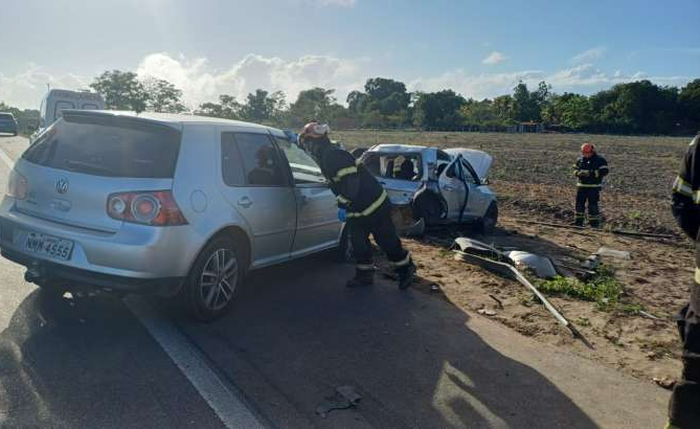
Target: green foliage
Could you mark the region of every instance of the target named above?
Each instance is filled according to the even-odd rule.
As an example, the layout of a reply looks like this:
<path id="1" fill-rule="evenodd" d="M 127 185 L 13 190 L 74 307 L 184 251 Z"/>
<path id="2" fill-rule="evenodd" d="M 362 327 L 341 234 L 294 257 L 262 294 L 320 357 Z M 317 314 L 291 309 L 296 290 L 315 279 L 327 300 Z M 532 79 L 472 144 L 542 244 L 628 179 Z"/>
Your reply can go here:
<path id="1" fill-rule="evenodd" d="M 695 79 L 682 88 L 679 95 L 679 106 L 683 113 L 683 117 L 685 120 L 700 124 L 700 79 Z"/>
<path id="2" fill-rule="evenodd" d="M 547 294 L 554 295 L 563 295 L 574 298 L 583 300 L 596 302 L 601 309 L 606 310 L 613 308 L 618 302 L 623 289 L 621 285 L 614 276 L 614 271 L 606 266 L 602 266 L 595 277 L 585 282 L 575 278 L 564 277 L 558 276 L 551 280 L 539 281 L 537 286 L 539 290 Z"/>
<path id="3" fill-rule="evenodd" d="M 180 113 L 187 110 L 181 101 L 182 91 L 178 89 L 172 84 L 165 80 L 153 78 L 149 78 L 143 82 L 143 88 L 146 94 L 147 110 L 156 112 L 173 113 Z"/>
<path id="4" fill-rule="evenodd" d="M 415 103 L 414 110 L 414 124 L 419 127 L 425 129 L 454 129 L 461 125 L 462 121 L 459 113 L 461 108 L 467 102 L 464 98 L 451 90 L 444 90 L 438 92 L 421 94 Z"/>
<path id="5" fill-rule="evenodd" d="M 105 100 L 106 108 L 112 110 L 132 110 L 138 112 L 146 110 L 148 103 L 148 96 L 143 83 L 139 81 L 136 73 L 130 72 L 123 72 L 116 69 L 111 71 L 106 71 L 95 79 L 90 87 L 103 96 Z"/>

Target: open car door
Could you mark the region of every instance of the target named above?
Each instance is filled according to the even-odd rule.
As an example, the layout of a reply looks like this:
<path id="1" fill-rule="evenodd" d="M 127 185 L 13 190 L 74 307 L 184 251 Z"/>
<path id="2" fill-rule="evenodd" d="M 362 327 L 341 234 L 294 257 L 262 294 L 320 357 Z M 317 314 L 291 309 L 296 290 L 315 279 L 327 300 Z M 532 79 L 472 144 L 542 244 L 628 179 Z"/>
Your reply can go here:
<path id="1" fill-rule="evenodd" d="M 460 156 L 456 158 L 444 170 L 438 178 L 438 183 L 440 192 L 447 204 L 447 220 L 453 221 L 460 220 L 467 205 L 469 194 L 469 189 L 463 178 L 463 167 Z"/>

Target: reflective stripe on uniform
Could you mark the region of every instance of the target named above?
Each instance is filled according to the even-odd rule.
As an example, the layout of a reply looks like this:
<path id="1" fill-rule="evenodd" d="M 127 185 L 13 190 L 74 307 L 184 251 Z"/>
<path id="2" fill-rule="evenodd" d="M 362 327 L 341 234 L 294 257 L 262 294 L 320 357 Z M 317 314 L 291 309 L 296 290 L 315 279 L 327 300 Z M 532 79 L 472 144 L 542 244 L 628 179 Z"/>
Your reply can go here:
<path id="1" fill-rule="evenodd" d="M 679 194 L 683 195 L 692 199 L 696 204 L 700 204 L 700 190 L 696 190 L 694 191 L 689 183 L 679 176 L 677 176 L 673 187 L 673 191 Z"/>
<path id="2" fill-rule="evenodd" d="M 365 271 L 374 270 L 375 268 L 374 264 L 356 264 L 356 269 L 361 271 Z"/>
<path id="3" fill-rule="evenodd" d="M 348 205 L 352 202 L 351 201 L 339 194 L 337 197 L 337 201 L 342 204 Z"/>
<path id="4" fill-rule="evenodd" d="M 409 252 L 407 252 L 407 254 L 405 258 L 399 261 L 394 262 L 390 261 L 389 260 L 389 265 L 395 268 L 397 267 L 401 267 L 409 264 L 411 260 L 411 257 Z"/>
<path id="5" fill-rule="evenodd" d="M 606 165 L 602 165 L 604 166 L 599 167 L 599 170 L 609 170 L 609 167 Z"/>
<path id="6" fill-rule="evenodd" d="M 386 191 L 382 191 L 382 194 L 370 205 L 364 210 L 360 212 L 348 212 L 347 215 L 348 218 L 363 217 L 368 216 L 378 209 L 387 198 L 388 196 Z"/>
<path id="7" fill-rule="evenodd" d="M 600 184 L 591 184 L 577 183 L 578 188 L 579 187 L 586 188 L 599 188 L 603 186 Z"/>
<path id="8" fill-rule="evenodd" d="M 700 268 L 696 267 L 695 270 L 695 274 L 694 278 L 696 283 L 699 284 L 700 284 Z"/>
<path id="9" fill-rule="evenodd" d="M 356 174 L 358 171 L 356 166 L 349 166 L 351 167 L 346 167 L 339 170 L 338 171 L 333 179 L 334 182 L 339 182 L 341 181 L 343 177 L 353 174 Z"/>

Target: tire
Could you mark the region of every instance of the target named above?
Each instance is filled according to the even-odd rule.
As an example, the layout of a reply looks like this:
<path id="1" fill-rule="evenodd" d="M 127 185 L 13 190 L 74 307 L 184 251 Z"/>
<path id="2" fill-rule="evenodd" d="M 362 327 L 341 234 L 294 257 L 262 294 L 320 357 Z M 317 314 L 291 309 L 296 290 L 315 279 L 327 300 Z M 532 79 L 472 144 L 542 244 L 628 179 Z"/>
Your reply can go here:
<path id="1" fill-rule="evenodd" d="M 477 232 L 482 234 L 487 235 L 493 232 L 497 223 L 498 219 L 498 208 L 496 202 L 492 202 L 489 206 L 485 214 L 478 222 L 476 228 Z"/>
<path id="2" fill-rule="evenodd" d="M 238 247 L 234 241 L 226 237 L 219 237 L 210 242 L 200 253 L 193 266 L 181 291 L 181 296 L 187 311 L 192 318 L 202 322 L 211 322 L 225 315 L 238 294 L 240 290 L 244 275 L 246 256 Z"/>
<path id="3" fill-rule="evenodd" d="M 413 205 L 414 209 L 414 217 L 417 219 L 424 219 L 426 226 L 435 224 L 442 219 L 444 210 L 439 198 L 431 192 L 424 192 L 415 198 Z"/>

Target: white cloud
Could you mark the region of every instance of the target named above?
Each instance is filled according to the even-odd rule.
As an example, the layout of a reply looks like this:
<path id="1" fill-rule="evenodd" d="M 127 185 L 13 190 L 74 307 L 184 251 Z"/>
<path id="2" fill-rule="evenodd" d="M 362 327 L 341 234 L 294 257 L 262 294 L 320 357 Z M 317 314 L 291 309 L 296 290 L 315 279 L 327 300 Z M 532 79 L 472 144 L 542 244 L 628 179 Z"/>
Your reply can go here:
<path id="1" fill-rule="evenodd" d="M 12 106 L 23 108 L 38 108 L 41 99 L 45 94 L 47 90 L 47 84 L 52 88 L 72 89 L 75 90 L 87 88 L 90 81 L 87 77 L 71 74 L 66 74 L 59 76 L 54 76 L 33 64 L 29 64 L 25 70 L 14 76 L 7 76 L 0 73 L 0 100 Z"/>
<path id="2" fill-rule="evenodd" d="M 607 50 L 607 48 L 603 46 L 599 46 L 587 50 L 576 55 L 571 58 L 570 62 L 574 64 L 584 63 L 588 63 L 600 58 L 604 55 Z"/>
<path id="3" fill-rule="evenodd" d="M 362 89 L 367 77 L 388 76 L 406 82 L 409 91 L 433 91 L 452 89 L 466 97 L 482 99 L 510 93 L 520 80 L 533 89 L 542 79 L 551 84 L 555 92 L 575 92 L 589 94 L 619 83 L 648 79 L 658 84 L 682 86 L 692 79 L 685 76 L 650 76 L 640 71 L 628 73 L 618 69 L 608 73 L 589 63 L 579 64 L 552 72 L 537 70 L 527 70 L 498 73 L 470 74 L 461 68 L 439 74 L 424 76 L 409 74 L 391 76 L 379 72 L 369 58 L 342 58 L 326 55 L 307 55 L 293 60 L 250 54 L 222 70 L 214 69 L 206 58 L 189 59 L 182 55 L 175 56 L 164 53 L 154 53 L 143 58 L 136 70 L 142 78 L 151 76 L 167 80 L 183 91 L 183 100 L 188 107 L 195 108 L 203 102 L 217 101 L 220 94 L 232 95 L 242 101 L 247 94 L 259 88 L 271 91 L 283 90 L 289 102 L 293 102 L 300 91 L 317 86 L 336 89 L 337 100 L 342 103 L 351 90 Z M 30 65 L 22 72 L 14 76 L 0 75 L 0 101 L 22 108 L 37 108 L 48 83 L 54 88 L 85 89 L 94 78 L 71 74 L 55 76 L 34 65 Z M 126 65 L 123 70 L 132 69 Z"/>
<path id="4" fill-rule="evenodd" d="M 493 52 L 481 62 L 484 64 L 491 65 L 500 63 L 508 59 L 509 58 L 502 53 L 497 51 L 493 51 Z"/>
<path id="5" fill-rule="evenodd" d="M 276 57 L 266 57 L 250 54 L 226 70 L 219 71 L 211 69 L 207 60 L 203 58 L 188 60 L 182 56 L 176 58 L 164 53 L 150 54 L 143 59 L 136 72 L 142 77 L 151 76 L 167 80 L 183 91 L 183 97 L 186 104 L 193 107 L 207 101 L 216 101 L 220 94 L 230 94 L 241 100 L 249 93 L 261 88 L 271 92 L 281 90 L 285 92 L 289 101 L 294 101 L 300 91 L 317 86 L 336 89 L 338 100 L 343 103 L 348 92 L 362 85 L 364 77 L 360 72 L 359 67 L 366 59 L 351 60 L 319 55 L 308 55 L 289 61 Z"/>

